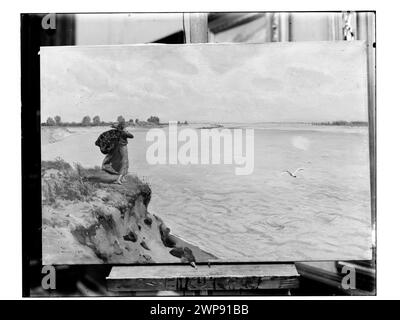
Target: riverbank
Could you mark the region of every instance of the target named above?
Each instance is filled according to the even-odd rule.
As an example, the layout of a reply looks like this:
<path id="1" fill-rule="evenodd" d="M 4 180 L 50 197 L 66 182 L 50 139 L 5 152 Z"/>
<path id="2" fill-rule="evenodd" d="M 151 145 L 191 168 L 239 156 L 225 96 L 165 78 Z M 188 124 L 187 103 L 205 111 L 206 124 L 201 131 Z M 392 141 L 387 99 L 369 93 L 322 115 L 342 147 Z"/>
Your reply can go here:
<path id="1" fill-rule="evenodd" d="M 100 133 L 111 129 L 111 125 L 107 124 L 95 125 L 90 126 L 78 125 L 71 126 L 65 125 L 57 125 L 51 126 L 45 125 L 41 125 L 41 144 L 44 145 L 55 143 L 61 141 L 70 136 L 75 134 L 88 132 L 89 131 L 98 130 Z M 133 125 L 127 124 L 127 130 L 134 129 L 145 129 L 162 128 L 170 126 L 168 123 L 162 123 L 158 124 L 149 122 L 140 122 Z M 187 124 L 180 123 L 178 126 L 187 126 Z"/>
<path id="2" fill-rule="evenodd" d="M 159 216 L 148 212 L 147 208 L 151 198 L 151 190 L 149 186 L 135 176 L 129 175 L 126 182 L 121 185 L 114 183 L 117 176 L 108 174 L 97 168 L 86 169 L 79 166 L 73 168 L 67 163 L 61 160 L 42 162 L 42 247 L 44 264 L 98 264 L 107 263 L 111 264 L 154 263 L 187 263 L 212 260 L 217 258 L 195 246 L 180 239 L 170 234 L 170 230 Z"/>
<path id="3" fill-rule="evenodd" d="M 42 125 L 41 130 L 41 144 L 44 145 L 57 142 L 62 140 L 75 133 L 74 132 L 74 131 L 69 128 L 63 127 L 43 127 Z"/>

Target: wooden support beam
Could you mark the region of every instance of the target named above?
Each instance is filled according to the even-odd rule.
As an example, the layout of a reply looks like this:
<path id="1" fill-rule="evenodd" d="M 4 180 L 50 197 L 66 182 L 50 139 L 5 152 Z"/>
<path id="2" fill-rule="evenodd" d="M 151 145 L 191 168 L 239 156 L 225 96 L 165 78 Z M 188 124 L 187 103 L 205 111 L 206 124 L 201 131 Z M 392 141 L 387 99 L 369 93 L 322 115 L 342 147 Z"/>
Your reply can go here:
<path id="1" fill-rule="evenodd" d="M 198 290 L 205 292 L 208 290 L 216 291 L 225 290 L 245 290 L 268 289 L 292 289 L 298 287 L 299 279 L 299 275 L 294 264 L 266 264 L 228 265 L 222 264 L 209 267 L 206 265 L 200 265 L 195 269 L 188 265 L 167 265 L 145 266 L 123 266 L 113 267 L 107 279 L 107 284 L 110 291 L 126 292 L 139 291 L 181 291 L 185 292 Z"/>
<path id="2" fill-rule="evenodd" d="M 183 15 L 186 43 L 208 43 L 208 22 L 207 13 L 184 13 Z"/>
<path id="3" fill-rule="evenodd" d="M 279 37 L 281 42 L 286 42 L 291 40 L 290 37 L 290 13 L 280 13 L 279 16 Z"/>
<path id="4" fill-rule="evenodd" d="M 343 40 L 343 36 L 342 29 L 343 25 L 342 24 L 341 13 L 332 13 L 329 17 L 330 22 L 329 35 L 329 40 L 334 41 Z"/>

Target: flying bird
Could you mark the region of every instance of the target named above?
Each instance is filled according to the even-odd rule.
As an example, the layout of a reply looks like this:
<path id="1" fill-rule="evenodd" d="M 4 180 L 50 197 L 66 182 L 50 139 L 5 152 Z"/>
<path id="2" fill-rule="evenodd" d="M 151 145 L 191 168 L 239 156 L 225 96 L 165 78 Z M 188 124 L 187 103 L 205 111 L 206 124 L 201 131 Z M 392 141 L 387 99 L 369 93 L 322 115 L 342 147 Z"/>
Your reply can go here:
<path id="1" fill-rule="evenodd" d="M 296 169 L 293 173 L 291 171 L 287 170 L 281 173 L 288 173 L 291 177 L 296 178 L 297 178 L 297 174 L 299 171 L 303 171 L 305 169 L 304 168 L 300 168 Z"/>

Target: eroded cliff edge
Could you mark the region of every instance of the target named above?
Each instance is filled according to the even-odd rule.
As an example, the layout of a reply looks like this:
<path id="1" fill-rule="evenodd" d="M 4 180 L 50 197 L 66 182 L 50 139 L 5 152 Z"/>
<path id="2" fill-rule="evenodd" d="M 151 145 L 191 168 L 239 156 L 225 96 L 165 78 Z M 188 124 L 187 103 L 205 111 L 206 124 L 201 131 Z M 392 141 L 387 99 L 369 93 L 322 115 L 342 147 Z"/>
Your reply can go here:
<path id="1" fill-rule="evenodd" d="M 91 264 L 106 263 L 115 264 L 148 263 L 164 263 L 206 261 L 216 257 L 170 234 L 170 230 L 161 219 L 147 210 L 151 197 L 151 190 L 148 184 L 143 182 L 135 176 L 129 175 L 123 185 L 115 184 L 116 176 L 105 173 L 98 168 L 86 169 L 78 165 L 72 166 L 61 160 L 42 162 L 42 240 L 43 264 Z"/>

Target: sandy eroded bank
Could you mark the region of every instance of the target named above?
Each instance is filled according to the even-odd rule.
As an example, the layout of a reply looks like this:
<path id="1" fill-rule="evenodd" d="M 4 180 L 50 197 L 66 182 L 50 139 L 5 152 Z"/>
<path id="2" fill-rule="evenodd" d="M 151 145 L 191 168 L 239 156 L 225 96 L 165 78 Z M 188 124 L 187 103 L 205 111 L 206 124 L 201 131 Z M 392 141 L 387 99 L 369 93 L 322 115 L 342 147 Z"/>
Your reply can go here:
<path id="1" fill-rule="evenodd" d="M 59 161 L 42 161 L 42 212 L 43 264 L 82 264 L 115 263 L 187 263 L 194 261 L 205 261 L 216 258 L 208 253 L 169 234 L 170 230 L 159 217 L 146 210 L 151 198 L 151 188 L 135 176 L 128 176 L 126 181 L 123 185 L 115 184 L 116 176 L 107 174 L 98 168 L 86 169 L 79 166 L 72 168 L 67 162 Z"/>

